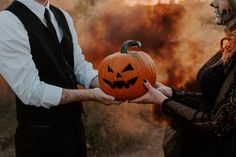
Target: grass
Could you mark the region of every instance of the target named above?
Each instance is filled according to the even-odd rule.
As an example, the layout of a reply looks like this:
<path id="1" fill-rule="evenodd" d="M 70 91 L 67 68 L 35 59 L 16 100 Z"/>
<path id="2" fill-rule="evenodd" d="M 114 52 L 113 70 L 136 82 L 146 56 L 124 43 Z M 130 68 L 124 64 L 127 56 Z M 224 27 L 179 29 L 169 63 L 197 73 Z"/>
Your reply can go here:
<path id="1" fill-rule="evenodd" d="M 145 120 L 148 120 L 148 116 L 144 115 L 150 115 L 149 110 L 148 111 L 149 106 L 145 106 L 137 105 L 126 104 L 121 106 L 109 106 L 109 107 L 96 103 L 91 102 L 84 105 L 88 116 L 87 120 L 85 122 L 85 127 L 87 135 L 87 139 L 89 147 L 89 156 L 98 157 L 104 157 L 111 156 L 117 154 L 122 154 L 127 152 L 131 152 L 137 147 L 139 147 L 144 144 L 144 139 L 148 136 L 147 123 L 145 123 Z"/>
<path id="2" fill-rule="evenodd" d="M 0 157 L 14 157 L 14 138 L 16 123 L 15 105 L 11 103 L 7 102 L 5 102 L 0 104 Z"/>
<path id="3" fill-rule="evenodd" d="M 112 106 L 108 107 L 97 103 L 89 102 L 84 104 L 88 118 L 84 121 L 86 132 L 87 139 L 88 143 L 88 149 L 89 157 L 105 157 L 128 152 L 132 152 L 136 148 L 144 144 L 143 140 L 148 136 L 148 130 L 146 130 L 147 127 L 145 121 L 148 120 L 149 110 L 148 111 L 149 106 L 133 105 L 127 104 L 120 106 Z M 16 124 L 16 116 L 15 107 L 14 103 L 10 102 L 0 103 L 0 157 L 15 157 L 14 150 L 14 136 Z"/>

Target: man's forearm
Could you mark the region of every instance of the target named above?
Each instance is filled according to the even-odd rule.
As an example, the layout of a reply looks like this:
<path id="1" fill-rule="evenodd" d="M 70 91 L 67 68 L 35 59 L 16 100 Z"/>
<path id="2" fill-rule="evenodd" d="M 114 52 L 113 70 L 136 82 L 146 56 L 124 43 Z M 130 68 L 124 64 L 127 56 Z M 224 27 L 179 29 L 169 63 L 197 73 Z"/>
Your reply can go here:
<path id="1" fill-rule="evenodd" d="M 67 89 L 63 89 L 62 94 L 61 101 L 60 99 L 60 104 L 66 104 L 75 102 L 80 101 L 88 101 L 92 99 L 93 97 L 93 92 L 92 92 L 89 90 L 77 90 Z"/>

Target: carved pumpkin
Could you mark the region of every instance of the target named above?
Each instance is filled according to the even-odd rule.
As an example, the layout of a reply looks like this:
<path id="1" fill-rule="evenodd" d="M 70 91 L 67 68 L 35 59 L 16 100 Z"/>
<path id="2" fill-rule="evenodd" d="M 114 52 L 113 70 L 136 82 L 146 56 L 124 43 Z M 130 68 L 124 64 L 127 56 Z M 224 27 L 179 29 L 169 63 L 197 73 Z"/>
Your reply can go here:
<path id="1" fill-rule="evenodd" d="M 154 63 L 150 56 L 143 52 L 139 51 L 128 51 L 129 46 L 136 46 L 141 47 L 141 43 L 138 41 L 129 40 L 124 42 L 121 47 L 121 51 L 108 56 L 101 62 L 98 75 L 99 79 L 99 83 L 102 90 L 106 93 L 113 96 L 118 100 L 131 100 L 141 96 L 147 92 L 147 91 L 143 84 L 143 80 L 146 79 L 153 85 L 155 84 L 156 80 L 156 72 Z"/>

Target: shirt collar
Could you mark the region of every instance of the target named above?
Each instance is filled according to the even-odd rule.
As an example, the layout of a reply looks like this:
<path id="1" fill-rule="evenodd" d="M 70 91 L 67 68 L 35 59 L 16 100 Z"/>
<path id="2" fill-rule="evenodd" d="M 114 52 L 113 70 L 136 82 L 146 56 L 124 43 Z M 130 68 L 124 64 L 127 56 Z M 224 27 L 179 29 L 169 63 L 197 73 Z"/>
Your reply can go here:
<path id="1" fill-rule="evenodd" d="M 46 6 L 44 6 L 40 4 L 34 0 L 17 0 L 22 3 L 27 7 L 42 21 L 44 21 L 44 15 L 46 7 L 48 10 L 50 5 L 49 1 L 47 2 Z"/>

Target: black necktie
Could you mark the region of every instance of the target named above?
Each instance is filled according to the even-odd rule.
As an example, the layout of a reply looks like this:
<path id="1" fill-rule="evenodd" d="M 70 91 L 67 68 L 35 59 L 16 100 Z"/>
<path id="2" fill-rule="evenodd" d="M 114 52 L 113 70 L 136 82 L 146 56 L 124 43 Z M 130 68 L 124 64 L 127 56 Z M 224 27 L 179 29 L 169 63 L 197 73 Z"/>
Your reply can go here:
<path id="1" fill-rule="evenodd" d="M 57 34 L 51 20 L 51 17 L 48 9 L 46 7 L 44 15 L 46 21 L 47 27 L 49 31 L 57 41 L 58 39 Z"/>

